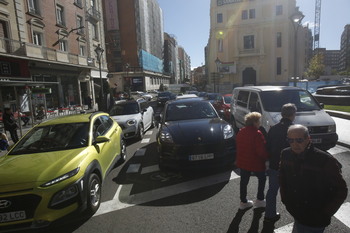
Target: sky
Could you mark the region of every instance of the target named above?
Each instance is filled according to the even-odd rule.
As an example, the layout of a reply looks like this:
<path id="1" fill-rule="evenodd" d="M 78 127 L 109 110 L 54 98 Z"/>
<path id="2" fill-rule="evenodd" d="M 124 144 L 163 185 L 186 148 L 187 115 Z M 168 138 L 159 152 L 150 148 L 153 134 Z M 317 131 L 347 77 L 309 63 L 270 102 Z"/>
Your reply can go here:
<path id="1" fill-rule="evenodd" d="M 191 67 L 193 68 L 204 65 L 204 49 L 208 42 L 209 37 L 210 19 L 210 0 L 157 0 L 163 11 L 164 25 L 164 31 L 169 34 L 174 35 L 177 40 L 179 45 L 183 47 L 191 59 Z M 350 6 L 350 0 L 322 0 L 321 9 L 321 22 L 319 47 L 331 50 L 340 50 L 340 38 L 346 24 L 350 24 L 350 16 L 349 12 Z M 305 16 L 303 20 L 304 25 L 308 23 L 313 33 L 313 28 L 315 16 L 315 0 L 297 0 L 297 5 L 301 11 Z"/>

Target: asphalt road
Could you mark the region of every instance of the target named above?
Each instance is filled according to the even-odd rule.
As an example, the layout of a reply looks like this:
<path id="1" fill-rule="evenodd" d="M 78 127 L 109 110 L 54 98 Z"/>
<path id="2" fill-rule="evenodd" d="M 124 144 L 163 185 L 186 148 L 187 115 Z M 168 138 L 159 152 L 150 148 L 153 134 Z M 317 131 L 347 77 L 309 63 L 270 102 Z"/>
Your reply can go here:
<path id="1" fill-rule="evenodd" d="M 155 233 L 214 232 L 261 232 L 264 214 L 263 210 L 253 209 L 244 212 L 238 211 L 239 203 L 239 173 L 235 170 L 221 170 L 202 173 L 198 172 L 185 173 L 181 172 L 161 172 L 158 167 L 155 137 L 157 128 L 147 132 L 143 140 L 130 142 L 127 148 L 128 160 L 114 169 L 109 175 L 103 186 L 103 202 L 95 215 L 88 219 L 82 218 L 78 221 L 72 218 L 56 225 L 44 232 L 57 232 L 93 233 L 100 232 Z M 350 232 L 350 195 L 347 200 L 332 221 L 326 233 L 336 232 L 341 233 Z M 342 163 L 344 176 L 350 186 L 350 151 L 346 148 L 338 146 L 329 151 Z M 282 217 L 276 224 L 275 232 L 280 233 L 291 232 L 292 217 L 286 211 L 278 196 L 277 208 Z M 256 194 L 257 178 L 252 178 L 248 187 L 248 197 L 254 199 Z"/>

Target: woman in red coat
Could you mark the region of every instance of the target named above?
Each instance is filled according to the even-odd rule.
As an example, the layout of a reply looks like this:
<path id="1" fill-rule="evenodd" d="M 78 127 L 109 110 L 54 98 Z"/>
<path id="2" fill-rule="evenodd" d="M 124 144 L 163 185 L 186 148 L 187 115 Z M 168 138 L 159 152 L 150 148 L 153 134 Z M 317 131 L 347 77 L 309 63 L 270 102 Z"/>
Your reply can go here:
<path id="1" fill-rule="evenodd" d="M 262 133 L 259 129 L 261 125 L 261 114 L 257 112 L 250 112 L 245 117 L 245 127 L 240 130 L 237 135 L 236 140 L 237 149 L 236 158 L 236 165 L 240 170 L 240 174 L 241 178 L 240 183 L 240 197 L 241 201 L 240 205 L 240 209 L 246 209 L 255 206 L 255 208 L 265 207 L 266 203 L 264 199 L 264 192 L 266 180 L 265 168 L 265 163 L 268 158 L 268 154 L 266 148 L 266 142 L 264 137 Z M 247 187 L 251 175 L 257 176 L 258 180 L 258 186 L 257 199 L 253 204 L 253 201 L 247 199 Z"/>

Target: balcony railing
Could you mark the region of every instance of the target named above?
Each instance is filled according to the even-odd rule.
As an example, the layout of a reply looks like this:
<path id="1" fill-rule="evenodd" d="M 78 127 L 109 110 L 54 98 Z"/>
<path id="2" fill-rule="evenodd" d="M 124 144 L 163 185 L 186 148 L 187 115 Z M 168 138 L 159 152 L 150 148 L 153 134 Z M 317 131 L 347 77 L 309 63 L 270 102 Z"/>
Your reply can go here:
<path id="1" fill-rule="evenodd" d="M 101 19 L 101 15 L 100 11 L 99 11 L 92 7 L 93 8 L 89 8 L 87 12 L 89 16 L 97 21 L 100 21 Z"/>
<path id="2" fill-rule="evenodd" d="M 243 49 L 245 50 L 240 50 L 239 53 L 241 55 L 249 55 L 247 56 L 251 55 L 249 56 L 254 55 L 259 55 L 260 53 L 260 49 Z"/>
<path id="3" fill-rule="evenodd" d="M 94 66 L 95 68 L 95 63 L 88 62 L 88 58 L 74 54 L 69 53 L 37 45 L 18 41 L 5 38 L 0 38 L 0 54 L 7 54 L 22 57 L 34 58 L 65 63 L 70 64 L 88 66 Z"/>

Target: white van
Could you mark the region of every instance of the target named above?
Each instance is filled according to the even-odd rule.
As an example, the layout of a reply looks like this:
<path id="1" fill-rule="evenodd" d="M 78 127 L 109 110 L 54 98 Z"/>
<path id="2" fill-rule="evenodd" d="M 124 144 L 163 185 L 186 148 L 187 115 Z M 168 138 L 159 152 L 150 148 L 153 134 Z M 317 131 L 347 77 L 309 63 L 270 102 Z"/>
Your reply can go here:
<path id="1" fill-rule="evenodd" d="M 323 105 L 318 103 L 316 99 L 307 91 L 301 88 L 284 86 L 247 86 L 245 87 L 238 87 L 233 89 L 231 107 L 231 122 L 234 128 L 237 129 L 244 127 L 244 117 L 247 113 L 255 111 L 262 113 L 262 125 L 268 133 L 271 126 L 272 126 L 279 122 L 281 118 L 281 114 L 280 114 L 282 106 L 287 103 L 294 103 L 298 109 L 294 123 L 304 125 L 308 127 L 313 143 L 318 147 L 324 150 L 327 150 L 335 146 L 339 136 L 336 133 L 336 126 L 334 121 L 323 109 Z"/>

